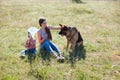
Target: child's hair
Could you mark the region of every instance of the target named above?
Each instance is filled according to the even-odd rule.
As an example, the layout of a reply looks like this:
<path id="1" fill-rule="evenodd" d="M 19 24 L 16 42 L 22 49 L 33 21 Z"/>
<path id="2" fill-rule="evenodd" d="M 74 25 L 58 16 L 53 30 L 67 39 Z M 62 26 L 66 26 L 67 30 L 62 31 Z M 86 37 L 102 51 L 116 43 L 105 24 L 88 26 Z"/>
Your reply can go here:
<path id="1" fill-rule="evenodd" d="M 31 34 L 29 31 L 28 34 Z"/>
<path id="2" fill-rule="evenodd" d="M 30 34 L 32 38 L 32 36 L 30 32 L 28 32 L 28 38 Z"/>

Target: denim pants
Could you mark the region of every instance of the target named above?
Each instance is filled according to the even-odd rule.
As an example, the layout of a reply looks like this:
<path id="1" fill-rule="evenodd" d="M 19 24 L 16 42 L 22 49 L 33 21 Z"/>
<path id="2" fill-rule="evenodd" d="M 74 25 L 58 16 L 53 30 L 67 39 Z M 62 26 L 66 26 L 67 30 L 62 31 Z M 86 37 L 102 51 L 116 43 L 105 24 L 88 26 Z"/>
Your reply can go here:
<path id="1" fill-rule="evenodd" d="M 35 48 L 26 50 L 25 51 L 26 54 L 33 53 L 31 54 L 36 54 L 36 49 Z"/>
<path id="2" fill-rule="evenodd" d="M 34 48 L 32 49 L 23 50 L 22 53 L 23 56 L 27 55 L 31 56 L 31 57 L 36 55 L 36 49 Z"/>
<path id="3" fill-rule="evenodd" d="M 57 48 L 55 44 L 48 39 L 47 39 L 40 45 L 40 49 L 44 49 L 53 54 L 54 54 L 54 51 L 58 53 L 60 56 L 61 54 L 61 53 L 59 49 Z"/>

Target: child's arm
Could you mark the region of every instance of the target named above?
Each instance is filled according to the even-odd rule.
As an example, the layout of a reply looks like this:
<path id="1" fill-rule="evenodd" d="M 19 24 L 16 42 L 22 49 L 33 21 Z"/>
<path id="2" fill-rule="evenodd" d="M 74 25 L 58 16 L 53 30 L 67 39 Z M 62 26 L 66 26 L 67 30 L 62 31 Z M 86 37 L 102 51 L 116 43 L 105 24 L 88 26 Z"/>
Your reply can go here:
<path id="1" fill-rule="evenodd" d="M 25 44 L 25 47 L 28 48 L 29 44 L 29 40 L 27 40 Z"/>
<path id="2" fill-rule="evenodd" d="M 36 40 L 30 40 L 30 45 L 34 46 L 35 44 L 36 46 Z"/>

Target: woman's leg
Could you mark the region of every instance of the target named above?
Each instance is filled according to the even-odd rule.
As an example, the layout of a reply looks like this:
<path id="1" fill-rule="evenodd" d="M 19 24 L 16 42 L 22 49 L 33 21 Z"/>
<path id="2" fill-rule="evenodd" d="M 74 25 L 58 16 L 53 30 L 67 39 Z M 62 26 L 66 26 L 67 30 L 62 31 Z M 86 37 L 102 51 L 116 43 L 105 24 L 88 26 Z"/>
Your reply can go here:
<path id="1" fill-rule="evenodd" d="M 45 48 L 45 49 L 56 57 L 57 57 L 57 56 L 51 47 L 48 41 L 46 41 L 39 47 L 41 48 Z"/>
<path id="2" fill-rule="evenodd" d="M 59 55 L 61 59 L 65 59 L 62 55 L 62 53 L 60 51 L 53 42 L 49 41 L 49 43 L 53 50 L 57 52 Z"/>
<path id="3" fill-rule="evenodd" d="M 62 55 L 60 51 L 57 47 L 53 42 L 49 41 L 49 43 L 53 50 L 57 52 L 61 57 Z"/>
<path id="4" fill-rule="evenodd" d="M 44 48 L 49 52 L 53 52 L 52 48 L 51 47 L 48 42 L 49 41 L 45 41 L 42 45 L 40 45 L 41 50 L 43 48 L 44 50 Z"/>

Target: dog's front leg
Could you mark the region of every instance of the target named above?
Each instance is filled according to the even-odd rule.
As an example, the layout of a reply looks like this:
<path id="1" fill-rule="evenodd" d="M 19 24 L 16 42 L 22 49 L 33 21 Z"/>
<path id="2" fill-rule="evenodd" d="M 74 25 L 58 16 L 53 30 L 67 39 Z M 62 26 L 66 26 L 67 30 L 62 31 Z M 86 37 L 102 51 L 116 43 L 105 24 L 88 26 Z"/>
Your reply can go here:
<path id="1" fill-rule="evenodd" d="M 76 42 L 72 43 L 72 53 L 75 49 L 75 43 Z"/>
<path id="2" fill-rule="evenodd" d="M 68 49 L 69 45 L 69 41 L 67 40 L 66 52 Z"/>

